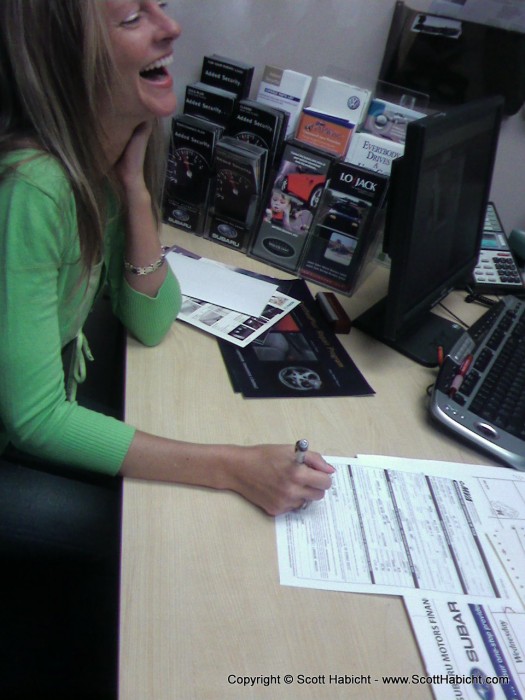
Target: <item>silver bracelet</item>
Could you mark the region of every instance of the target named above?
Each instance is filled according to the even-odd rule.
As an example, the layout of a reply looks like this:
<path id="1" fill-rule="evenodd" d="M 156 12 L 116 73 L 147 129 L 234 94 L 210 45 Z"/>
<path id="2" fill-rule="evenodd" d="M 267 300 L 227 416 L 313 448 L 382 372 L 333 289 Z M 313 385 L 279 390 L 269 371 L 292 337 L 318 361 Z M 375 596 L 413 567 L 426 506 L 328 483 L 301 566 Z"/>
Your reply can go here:
<path id="1" fill-rule="evenodd" d="M 159 259 L 149 265 L 144 267 L 136 266 L 125 260 L 124 261 L 124 269 L 129 272 L 135 275 L 142 276 L 148 275 L 154 272 L 160 268 L 164 264 L 165 258 L 165 253 L 162 253 Z"/>

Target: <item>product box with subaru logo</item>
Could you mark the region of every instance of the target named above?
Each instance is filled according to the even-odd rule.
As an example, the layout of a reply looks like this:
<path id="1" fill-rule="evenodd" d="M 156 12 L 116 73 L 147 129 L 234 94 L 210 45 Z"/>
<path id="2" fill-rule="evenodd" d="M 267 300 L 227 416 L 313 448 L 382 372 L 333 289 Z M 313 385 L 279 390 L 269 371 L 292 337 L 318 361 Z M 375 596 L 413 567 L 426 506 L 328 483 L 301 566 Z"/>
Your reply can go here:
<path id="1" fill-rule="evenodd" d="M 165 181 L 162 211 L 163 221 L 191 233 L 202 234 L 204 228 L 206 207 L 215 145 L 224 130 L 222 126 L 188 115 L 180 115 L 172 119 L 171 138 Z"/>
<path id="2" fill-rule="evenodd" d="M 211 186 L 206 237 L 240 251 L 246 251 L 260 208 L 268 155 L 268 150 L 260 146 L 225 135 L 216 145 L 214 161 L 214 176 Z"/>

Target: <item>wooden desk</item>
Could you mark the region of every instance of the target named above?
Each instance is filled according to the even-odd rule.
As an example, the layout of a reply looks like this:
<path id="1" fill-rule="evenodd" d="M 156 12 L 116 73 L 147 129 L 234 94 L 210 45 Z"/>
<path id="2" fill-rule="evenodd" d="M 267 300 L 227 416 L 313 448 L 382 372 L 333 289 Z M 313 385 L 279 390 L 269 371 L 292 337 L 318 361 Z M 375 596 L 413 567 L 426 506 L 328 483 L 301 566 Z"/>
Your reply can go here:
<path id="1" fill-rule="evenodd" d="M 126 481 L 124 491 L 121 620 L 120 700 L 216 700 L 375 699 L 432 699 L 429 686 L 384 686 L 382 675 L 426 674 L 400 598 L 352 594 L 283 587 L 279 584 L 274 521 L 234 494 L 180 486 Z M 481 456 L 429 424 L 424 394 L 436 372 L 419 366 L 355 330 L 340 340 L 377 393 L 374 397 L 290 400 L 246 400 L 233 392 L 215 339 L 182 323 L 176 323 L 161 346 L 148 350 L 130 339 L 128 349 L 126 414 L 128 421 L 142 429 L 175 438 L 212 443 L 292 442 L 307 436 L 313 448 L 326 455 L 381 454 L 487 464 Z M 287 275 L 219 245 L 165 228 L 165 238 L 205 256 L 283 277 Z M 352 298 L 340 299 L 352 318 L 373 302 L 379 282 L 371 276 Z M 446 301 L 467 321 L 481 312 L 453 296 Z M 272 685 L 243 686 L 231 681 L 237 676 L 273 677 Z M 329 676 L 371 676 L 371 684 L 329 684 Z M 310 676 L 316 683 L 285 685 L 284 674 Z"/>

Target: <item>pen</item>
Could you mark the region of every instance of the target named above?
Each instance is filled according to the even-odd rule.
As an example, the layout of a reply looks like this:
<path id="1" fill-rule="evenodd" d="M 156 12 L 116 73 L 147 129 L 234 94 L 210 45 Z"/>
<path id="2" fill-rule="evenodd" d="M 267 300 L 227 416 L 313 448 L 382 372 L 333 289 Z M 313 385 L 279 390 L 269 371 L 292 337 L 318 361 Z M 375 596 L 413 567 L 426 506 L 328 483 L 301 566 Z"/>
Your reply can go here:
<path id="1" fill-rule="evenodd" d="M 300 464 L 304 463 L 305 456 L 309 446 L 309 442 L 305 439 L 301 439 L 296 442 L 295 447 L 295 459 L 296 463 Z"/>
<path id="2" fill-rule="evenodd" d="M 295 462 L 298 464 L 303 464 L 309 446 L 309 442 L 305 439 L 301 439 L 296 442 L 295 447 Z M 298 511 L 306 509 L 311 501 L 304 499 L 302 505 L 297 509 Z"/>
<path id="3" fill-rule="evenodd" d="M 455 376 L 452 382 L 451 386 L 449 390 L 449 397 L 453 398 L 459 390 L 468 371 L 472 363 L 473 359 L 473 355 L 469 353 L 466 357 L 460 367 L 459 372 Z"/>

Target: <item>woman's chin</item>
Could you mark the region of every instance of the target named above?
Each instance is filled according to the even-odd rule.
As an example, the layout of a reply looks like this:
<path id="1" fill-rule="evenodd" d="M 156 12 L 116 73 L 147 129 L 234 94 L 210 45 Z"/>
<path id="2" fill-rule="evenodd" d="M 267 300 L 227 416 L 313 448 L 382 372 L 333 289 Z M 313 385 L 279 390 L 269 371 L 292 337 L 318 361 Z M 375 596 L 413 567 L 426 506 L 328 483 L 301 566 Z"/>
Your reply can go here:
<path id="1" fill-rule="evenodd" d="M 170 93 L 162 97 L 152 97 L 148 96 L 143 98 L 143 105 L 152 117 L 163 118 L 171 116 L 176 111 L 177 105 L 177 99 L 173 92 Z"/>

